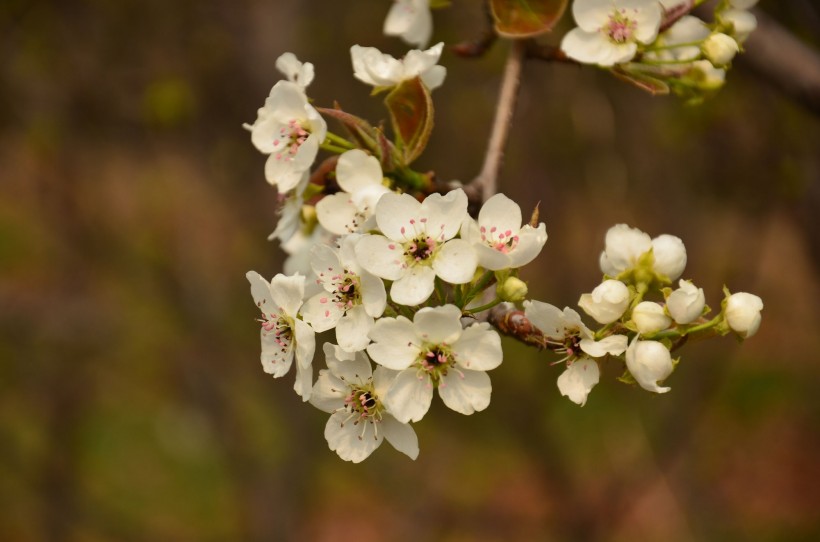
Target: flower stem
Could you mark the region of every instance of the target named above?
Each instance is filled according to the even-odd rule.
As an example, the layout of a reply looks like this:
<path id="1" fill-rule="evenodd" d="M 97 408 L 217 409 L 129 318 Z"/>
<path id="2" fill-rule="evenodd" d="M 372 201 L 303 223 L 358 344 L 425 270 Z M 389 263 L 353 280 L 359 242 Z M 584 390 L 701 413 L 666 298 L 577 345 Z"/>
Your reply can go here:
<path id="1" fill-rule="evenodd" d="M 357 147 L 352 143 L 346 139 L 340 136 L 328 131 L 326 134 L 326 138 L 325 143 L 328 143 L 351 150 Z"/>
<path id="2" fill-rule="evenodd" d="M 466 310 L 465 313 L 469 314 L 473 314 L 481 312 L 490 309 L 495 306 L 502 302 L 501 298 L 496 297 L 493 301 L 484 305 L 477 307 L 471 308 Z"/>
<path id="3" fill-rule="evenodd" d="M 338 154 L 342 154 L 351 149 L 349 149 L 334 145 L 326 140 L 326 141 L 320 144 L 320 148 L 324 150 Z"/>

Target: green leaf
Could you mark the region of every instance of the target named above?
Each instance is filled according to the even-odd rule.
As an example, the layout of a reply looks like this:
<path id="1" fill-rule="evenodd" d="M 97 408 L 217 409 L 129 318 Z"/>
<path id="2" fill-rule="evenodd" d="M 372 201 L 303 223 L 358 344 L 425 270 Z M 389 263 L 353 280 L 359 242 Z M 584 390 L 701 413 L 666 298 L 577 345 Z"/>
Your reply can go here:
<path id="1" fill-rule="evenodd" d="M 385 103 L 389 111 L 396 141 L 405 165 L 409 164 L 419 156 L 427 145 L 433 126 L 434 109 L 429 91 L 420 78 L 416 78 L 404 81 L 394 88 L 386 97 Z"/>
<path id="2" fill-rule="evenodd" d="M 551 31 L 563 14 L 567 5 L 567 0 L 491 0 L 491 8 L 497 33 L 502 36 L 512 38 L 532 37 Z"/>

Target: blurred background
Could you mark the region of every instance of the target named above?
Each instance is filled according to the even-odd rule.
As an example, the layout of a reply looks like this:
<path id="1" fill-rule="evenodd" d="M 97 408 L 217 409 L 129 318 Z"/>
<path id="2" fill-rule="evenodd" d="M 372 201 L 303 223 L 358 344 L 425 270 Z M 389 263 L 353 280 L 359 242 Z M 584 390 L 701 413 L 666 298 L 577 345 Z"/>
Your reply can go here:
<path id="1" fill-rule="evenodd" d="M 776 91 L 738 60 L 724 90 L 700 107 L 686 107 L 676 98 L 654 98 L 593 69 L 531 61 L 525 65 L 521 96 L 500 187 L 528 212 L 538 201 L 550 238 L 540 258 L 525 271 L 533 297 L 569 305 L 601 280 L 597 264 L 606 228 L 619 222 L 683 238 L 689 254 L 686 276 L 703 288 L 712 307 L 719 306 L 722 285 L 764 297 L 761 332 L 742 346 L 730 337 L 685 347 L 669 393 L 659 396 L 618 383 L 619 367 L 609 366 L 583 409 L 558 394 L 553 357 L 505 342 L 505 363 L 494 372 L 491 408 L 466 418 L 435 401 L 430 414 L 416 425 L 422 452 L 414 463 L 385 444 L 362 465 L 345 463 L 329 450 L 322 434 L 327 415 L 302 402 L 292 391 L 292 375 L 275 381 L 260 370 L 257 315 L 244 274 L 252 269 L 270 277 L 281 269 L 283 253 L 265 238 L 276 223 L 276 193 L 264 180 L 264 162 L 240 124 L 252 121 L 276 79 L 275 59 L 286 50 L 316 65 L 317 78 L 308 91 L 318 105 L 340 104 L 376 123 L 387 114 L 368 87 L 352 78 L 348 47 L 356 43 L 403 55 L 405 45 L 380 33 L 389 0 L 332 1 L 328 0 L 2 0 L 0 15 L 0 541 L 183 541 L 356 540 L 441 541 L 720 540 L 787 541 L 820 540 L 820 333 L 820 205 L 820 117 Z M 417 170 L 435 169 L 440 179 L 470 180 L 480 169 L 507 45 L 502 40 L 483 59 L 465 60 L 445 51 L 446 84 L 434 93 L 437 127 Z M 434 41 L 453 43 L 478 36 L 484 16 L 475 0 L 456 0 L 452 9 L 435 12 Z M 762 8 L 807 44 L 820 45 L 820 9 L 812 1 L 764 2 Z M 547 42 L 555 43 L 571 23 L 567 20 Z"/>

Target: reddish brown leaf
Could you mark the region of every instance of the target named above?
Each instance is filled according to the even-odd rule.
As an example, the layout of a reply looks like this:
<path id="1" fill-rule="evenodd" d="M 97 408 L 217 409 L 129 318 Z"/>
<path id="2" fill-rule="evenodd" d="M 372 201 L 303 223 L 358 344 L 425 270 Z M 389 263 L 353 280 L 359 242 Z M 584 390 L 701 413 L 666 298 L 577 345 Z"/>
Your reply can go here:
<path id="1" fill-rule="evenodd" d="M 420 78 L 416 78 L 404 81 L 394 88 L 386 97 L 385 103 L 390 113 L 394 135 L 405 165 L 409 164 L 419 156 L 426 146 L 432 130 L 434 113 L 432 100 L 429 91 Z"/>
<path id="2" fill-rule="evenodd" d="M 495 27 L 498 34 L 506 37 L 515 38 L 533 37 L 551 31 L 563 14 L 567 5 L 567 0 L 491 0 L 492 15 L 495 21 Z"/>

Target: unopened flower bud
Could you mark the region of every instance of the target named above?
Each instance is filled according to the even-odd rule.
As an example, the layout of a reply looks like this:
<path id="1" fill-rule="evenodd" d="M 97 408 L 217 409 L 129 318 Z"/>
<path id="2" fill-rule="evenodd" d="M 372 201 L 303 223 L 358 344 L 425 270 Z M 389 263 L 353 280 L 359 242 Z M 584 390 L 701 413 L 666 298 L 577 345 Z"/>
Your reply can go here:
<path id="1" fill-rule="evenodd" d="M 654 268 L 655 272 L 667 276 L 670 280 L 674 280 L 681 276 L 685 268 L 687 261 L 687 256 L 685 247 L 681 239 L 675 236 L 667 234 L 663 234 L 653 239 L 652 243 L 654 259 Z"/>
<path id="2" fill-rule="evenodd" d="M 662 343 L 655 341 L 646 341 L 634 340 L 627 350 L 625 355 L 627 367 L 629 371 L 639 385 L 646 390 L 658 393 L 667 393 L 671 388 L 658 386 L 658 382 L 665 380 L 672 372 L 674 367 L 670 352 Z"/>
<path id="3" fill-rule="evenodd" d="M 732 26 L 732 36 L 736 39 L 738 43 L 742 43 L 747 39 L 751 32 L 757 28 L 757 20 L 754 14 L 744 9 L 729 9 L 721 13 L 721 19 Z"/>
<path id="4" fill-rule="evenodd" d="M 696 320 L 703 312 L 705 305 L 705 298 L 703 290 L 697 287 L 690 281 L 681 280 L 679 283 L 680 287 L 669 295 L 666 301 L 668 311 L 677 324 L 688 324 Z"/>
<path id="5" fill-rule="evenodd" d="M 701 45 L 701 50 L 706 58 L 710 60 L 715 66 L 723 66 L 729 63 L 739 51 L 739 47 L 737 41 L 731 37 L 723 33 L 716 33 L 709 36 Z"/>
<path id="6" fill-rule="evenodd" d="M 665 313 L 662 306 L 654 302 L 645 301 L 638 304 L 633 310 L 632 315 L 632 319 L 641 334 L 648 334 L 663 330 L 669 327 L 671 320 Z"/>
<path id="7" fill-rule="evenodd" d="M 700 60 L 692 63 L 692 67 L 688 75 L 698 87 L 707 91 L 717 90 L 723 86 L 725 82 L 725 70 L 715 67 L 707 60 Z"/>
<path id="8" fill-rule="evenodd" d="M 505 301 L 516 303 L 525 300 L 528 293 L 528 288 L 526 283 L 519 278 L 511 276 L 506 279 L 496 287 L 496 293 L 499 298 Z"/>
<path id="9" fill-rule="evenodd" d="M 617 280 L 606 280 L 593 290 L 592 294 L 583 294 L 577 304 L 589 315 L 602 324 L 608 324 L 617 320 L 622 316 L 629 304 L 630 300 L 630 294 L 628 289 L 624 283 Z"/>
<path id="10" fill-rule="evenodd" d="M 757 331 L 760 325 L 762 317 L 760 313 L 764 306 L 761 298 L 750 293 L 740 292 L 731 295 L 727 300 L 724 312 L 727 322 L 730 328 L 744 338 L 748 338 L 754 335 Z"/>

